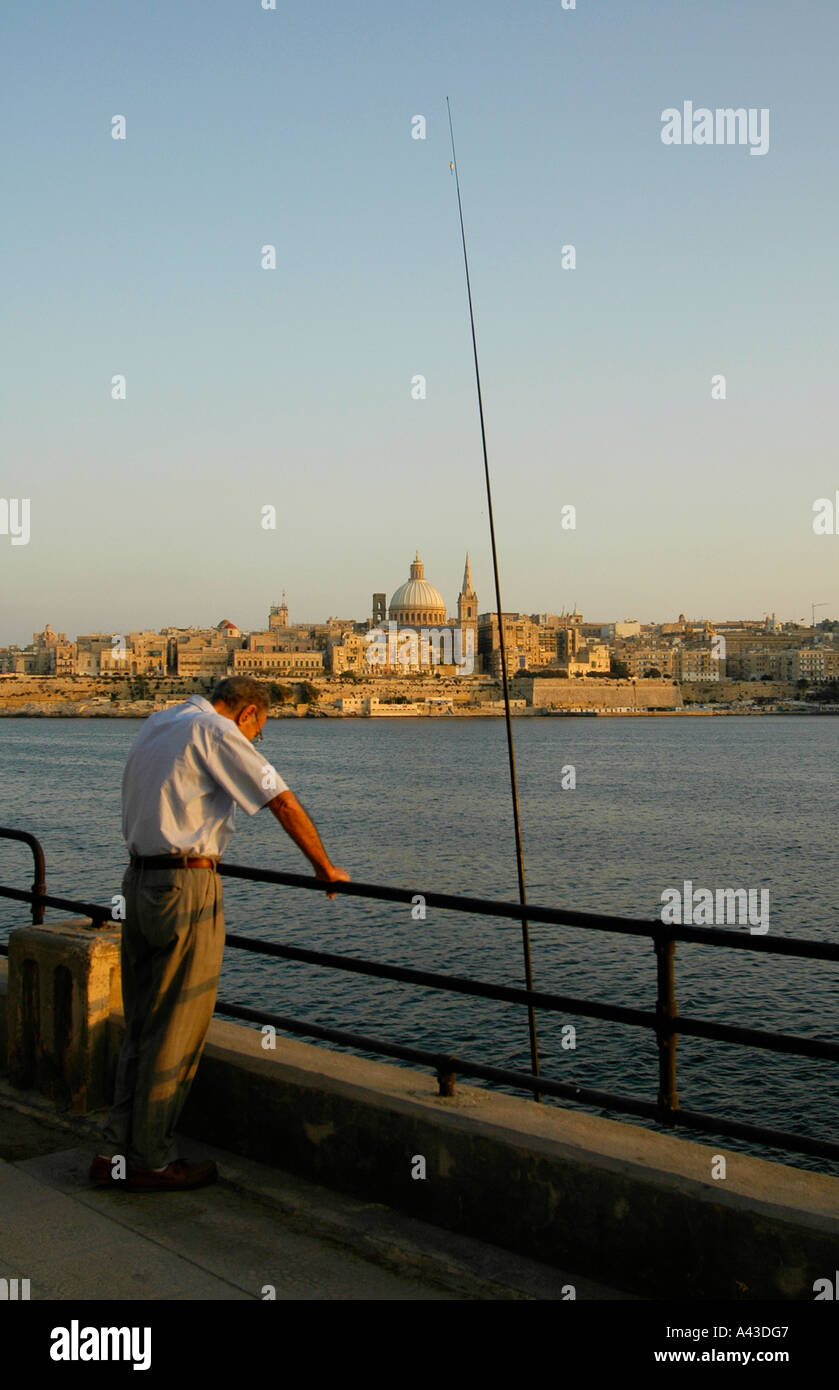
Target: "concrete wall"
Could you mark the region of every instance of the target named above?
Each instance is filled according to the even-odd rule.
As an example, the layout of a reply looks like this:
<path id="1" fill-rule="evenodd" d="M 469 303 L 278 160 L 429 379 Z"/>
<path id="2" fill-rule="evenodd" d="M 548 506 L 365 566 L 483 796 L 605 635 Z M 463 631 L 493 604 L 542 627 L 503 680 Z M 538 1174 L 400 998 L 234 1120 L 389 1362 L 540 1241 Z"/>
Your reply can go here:
<path id="1" fill-rule="evenodd" d="M 839 1180 L 617 1122 L 459 1084 L 453 1098 L 438 1097 L 433 1076 L 278 1038 L 274 1052 L 262 1049 L 260 1029 L 215 1022 L 183 1120 L 187 1132 L 337 1188 L 397 1207 L 440 1226 L 467 1233 L 626 1290 L 654 1298 L 811 1299 L 814 1279 L 832 1275 L 839 1238 Z M 727 1178 L 712 1179 L 712 1157 L 726 1156 Z M 425 1159 L 426 1179 L 411 1177 L 419 1155 Z"/>

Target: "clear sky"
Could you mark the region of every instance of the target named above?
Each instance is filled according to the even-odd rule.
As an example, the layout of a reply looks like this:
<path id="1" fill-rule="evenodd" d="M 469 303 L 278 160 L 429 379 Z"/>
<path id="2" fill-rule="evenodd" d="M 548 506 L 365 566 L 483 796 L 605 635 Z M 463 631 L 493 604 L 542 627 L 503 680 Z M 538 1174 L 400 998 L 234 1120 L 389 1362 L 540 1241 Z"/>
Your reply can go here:
<path id="1" fill-rule="evenodd" d="M 580 0 L 512 4 L 507 0 L 278 0 L 274 11 L 257 0 L 6 0 L 0 21 L 3 151 L 0 499 L 30 498 L 29 544 L 0 535 L 0 643 L 28 641 L 47 622 L 69 634 L 177 624 L 261 626 L 285 587 L 292 620 L 369 615 L 372 592 L 397 588 L 416 549 L 452 611 L 469 549 L 481 611 L 494 606 L 475 389 L 444 97 L 452 102 L 475 302 L 505 609 L 552 612 L 576 603 L 588 619 L 754 616 L 839 615 L 839 537 L 813 534 L 813 502 L 839 489 L 835 436 L 837 284 L 836 65 L 839 13 L 834 0 Z M 693 105 L 769 109 L 769 151 L 752 156 L 749 145 L 663 145 L 662 110 Z M 563 505 L 576 506 L 576 530 L 560 529 Z M 261 268 L 262 246 L 276 246 L 276 270 Z M 576 270 L 561 268 L 562 246 L 576 247 Z M 725 374 L 726 400 L 711 399 L 714 375 Z M 126 376 L 126 399 L 112 400 L 112 377 Z M 126 139 L 112 139 L 113 116 L 125 116 Z M 425 116 L 426 139 L 411 138 L 414 116 Z M 415 376 L 426 377 L 426 399 L 411 398 Z M 276 507 L 276 530 L 263 529 L 264 506 Z"/>

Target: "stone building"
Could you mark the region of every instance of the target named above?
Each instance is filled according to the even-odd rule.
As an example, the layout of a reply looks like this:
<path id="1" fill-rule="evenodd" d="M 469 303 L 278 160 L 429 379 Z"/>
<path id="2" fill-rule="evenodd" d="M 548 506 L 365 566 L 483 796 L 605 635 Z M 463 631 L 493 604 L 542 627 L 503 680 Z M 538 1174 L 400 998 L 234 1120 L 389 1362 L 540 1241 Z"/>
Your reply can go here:
<path id="1" fill-rule="evenodd" d="M 557 643 L 558 668 L 567 673 L 569 677 L 584 676 L 590 674 L 608 674 L 611 665 L 609 648 L 604 644 L 596 643 L 590 639 L 584 641 L 580 627 L 575 626 L 562 629 L 558 632 Z"/>
<path id="2" fill-rule="evenodd" d="M 279 681 L 291 677 L 313 679 L 324 673 L 324 652 L 315 650 L 293 651 L 270 651 L 246 649 L 238 649 L 232 655 L 232 674 L 252 676 L 259 679 L 274 679 Z"/>
<path id="3" fill-rule="evenodd" d="M 505 611 L 502 615 L 504 645 L 508 674 L 512 676 L 517 670 L 530 669 L 540 663 L 539 627 L 527 615 Z M 478 621 L 478 648 L 484 672 L 498 678 L 501 674 L 501 639 L 497 612 L 480 614 Z M 555 658 L 556 652 L 556 635 L 554 632 L 549 640 Z"/>
<path id="4" fill-rule="evenodd" d="M 700 681 L 718 681 L 725 677 L 725 663 L 712 646 L 694 647 L 683 646 L 675 648 L 673 665 L 675 679 L 681 682 Z"/>
<path id="5" fill-rule="evenodd" d="M 224 619 L 214 629 L 195 629 L 178 633 L 175 639 L 174 666 L 178 675 L 184 677 L 199 677 L 220 679 L 227 675 L 236 651 L 242 647 L 244 641 L 239 628 L 228 619 Z"/>
<path id="6" fill-rule="evenodd" d="M 633 677 L 643 678 L 649 670 L 658 670 L 662 676 L 672 677 L 674 673 L 674 664 L 675 648 L 669 645 L 631 642 L 617 646 L 615 654 L 617 658 L 625 663 Z"/>
<path id="7" fill-rule="evenodd" d="M 76 642 L 70 642 L 64 633 L 55 633 L 47 623 L 43 632 L 33 634 L 33 642 L 23 650 L 15 645 L 0 649 L 0 672 L 7 674 L 30 675 L 73 676 L 76 672 L 78 650 Z"/>

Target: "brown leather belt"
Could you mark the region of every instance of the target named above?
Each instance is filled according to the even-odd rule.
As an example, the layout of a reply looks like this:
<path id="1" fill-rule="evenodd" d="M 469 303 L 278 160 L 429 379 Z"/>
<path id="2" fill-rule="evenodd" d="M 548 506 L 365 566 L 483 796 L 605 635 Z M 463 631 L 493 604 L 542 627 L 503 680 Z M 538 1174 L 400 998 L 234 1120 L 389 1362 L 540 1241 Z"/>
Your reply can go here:
<path id="1" fill-rule="evenodd" d="M 163 868 L 168 869 L 191 868 L 209 868 L 218 873 L 218 860 L 210 857 L 191 857 L 184 854 L 170 854 L 154 856 L 139 856 L 132 853 L 130 857 L 131 866 L 137 868 Z"/>

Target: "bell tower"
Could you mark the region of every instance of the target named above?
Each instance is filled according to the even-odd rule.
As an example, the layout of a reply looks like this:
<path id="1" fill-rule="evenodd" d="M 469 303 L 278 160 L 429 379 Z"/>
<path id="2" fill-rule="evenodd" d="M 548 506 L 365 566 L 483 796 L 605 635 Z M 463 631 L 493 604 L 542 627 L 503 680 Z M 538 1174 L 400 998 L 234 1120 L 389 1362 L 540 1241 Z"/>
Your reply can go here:
<path id="1" fill-rule="evenodd" d="M 462 586 L 457 602 L 458 624 L 462 631 L 462 639 L 464 646 L 464 650 L 469 650 L 467 642 L 473 643 L 471 650 L 477 653 L 477 632 L 478 598 L 473 585 L 469 555 L 467 551 Z M 467 639 L 467 633 L 471 629 L 472 635 L 471 639 Z"/>
<path id="2" fill-rule="evenodd" d="M 272 604 L 269 616 L 269 630 L 286 630 L 289 626 L 289 613 L 287 604 L 285 591 L 283 590 L 281 604 Z"/>

